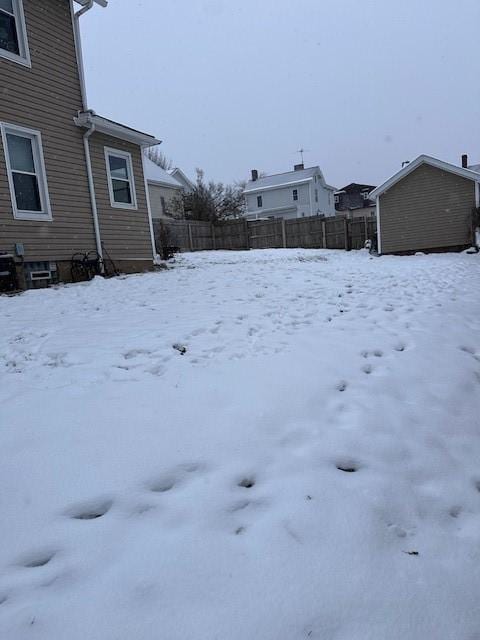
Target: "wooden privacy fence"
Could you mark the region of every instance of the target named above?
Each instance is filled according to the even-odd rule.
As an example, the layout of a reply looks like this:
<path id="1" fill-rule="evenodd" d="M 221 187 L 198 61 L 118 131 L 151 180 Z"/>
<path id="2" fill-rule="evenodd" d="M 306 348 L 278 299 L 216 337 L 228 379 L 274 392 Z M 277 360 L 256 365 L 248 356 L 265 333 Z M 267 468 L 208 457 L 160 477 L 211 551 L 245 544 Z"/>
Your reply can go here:
<path id="1" fill-rule="evenodd" d="M 271 248 L 298 248 L 359 249 L 363 248 L 366 240 L 376 240 L 376 219 L 369 217 L 361 217 L 349 220 L 344 217 L 325 218 L 317 216 L 286 220 L 281 219 L 254 221 L 241 219 L 213 224 L 199 221 L 155 220 L 154 225 L 155 237 L 158 251 L 164 245 L 178 247 L 181 251 L 262 249 Z"/>

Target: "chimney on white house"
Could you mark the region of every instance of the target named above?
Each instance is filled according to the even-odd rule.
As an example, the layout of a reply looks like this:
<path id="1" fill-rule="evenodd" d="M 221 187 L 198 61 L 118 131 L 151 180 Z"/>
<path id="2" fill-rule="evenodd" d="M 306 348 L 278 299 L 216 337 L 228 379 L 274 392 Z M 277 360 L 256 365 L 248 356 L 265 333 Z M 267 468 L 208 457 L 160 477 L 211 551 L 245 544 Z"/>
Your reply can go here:
<path id="1" fill-rule="evenodd" d="M 468 168 L 468 156 L 467 154 L 463 154 L 462 157 L 462 168 Z"/>
<path id="2" fill-rule="evenodd" d="M 251 172 L 251 180 L 254 182 L 258 180 L 258 170 L 254 169 Z"/>
<path id="3" fill-rule="evenodd" d="M 294 171 L 299 171 L 304 170 L 304 165 L 305 164 L 302 163 L 294 165 Z"/>

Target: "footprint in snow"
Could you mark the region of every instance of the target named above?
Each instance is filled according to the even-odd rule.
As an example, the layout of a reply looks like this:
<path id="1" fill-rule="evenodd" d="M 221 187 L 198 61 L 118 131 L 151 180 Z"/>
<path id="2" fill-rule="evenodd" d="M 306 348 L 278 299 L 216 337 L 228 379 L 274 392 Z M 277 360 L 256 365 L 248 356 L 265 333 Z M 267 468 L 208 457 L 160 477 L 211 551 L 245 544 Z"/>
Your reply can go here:
<path id="1" fill-rule="evenodd" d="M 185 483 L 187 477 L 195 473 L 204 473 L 207 469 L 207 465 L 201 462 L 197 462 L 188 462 L 178 465 L 175 470 L 164 474 L 149 484 L 149 490 L 154 493 L 166 493 Z"/>
<path id="2" fill-rule="evenodd" d="M 335 465 L 338 470 L 347 473 L 355 473 L 360 469 L 360 465 L 356 461 L 349 459 L 344 459 L 339 461 Z"/>
<path id="3" fill-rule="evenodd" d="M 39 568 L 45 566 L 51 562 L 55 555 L 55 552 L 47 551 L 40 551 L 24 558 L 19 564 L 26 568 Z"/>
<path id="4" fill-rule="evenodd" d="M 71 518 L 77 520 L 82 520 L 86 521 L 99 519 L 109 512 L 113 504 L 113 500 L 109 499 L 104 500 L 99 500 L 88 503 L 84 503 L 71 508 L 66 513 L 66 515 Z"/>

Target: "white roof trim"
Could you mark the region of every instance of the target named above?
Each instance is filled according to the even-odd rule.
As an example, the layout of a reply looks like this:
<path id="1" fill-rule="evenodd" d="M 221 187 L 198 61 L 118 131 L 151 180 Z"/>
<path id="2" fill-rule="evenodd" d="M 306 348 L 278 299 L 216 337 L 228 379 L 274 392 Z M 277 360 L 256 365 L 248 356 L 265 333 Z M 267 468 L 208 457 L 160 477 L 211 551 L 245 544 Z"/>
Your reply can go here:
<path id="1" fill-rule="evenodd" d="M 427 164 L 434 167 L 480 183 L 480 174 L 465 168 L 459 167 L 435 158 L 427 155 L 421 155 L 392 176 L 369 194 L 369 198 L 373 200 L 380 196 L 394 185 L 423 164 Z"/>
<path id="2" fill-rule="evenodd" d="M 244 193 L 251 193 L 267 191 L 276 189 L 280 188 L 293 187 L 297 185 L 308 183 L 313 181 L 313 175 L 312 177 L 294 181 L 282 183 L 280 184 L 261 187 L 249 188 L 244 189 Z"/>
<path id="3" fill-rule="evenodd" d="M 183 179 L 191 189 L 192 191 L 194 190 L 196 185 L 193 183 L 179 167 L 175 167 L 167 171 L 172 177 L 178 180 L 175 175 L 177 173 L 181 175 Z"/>
<path id="4" fill-rule="evenodd" d="M 183 186 L 179 184 L 177 185 L 171 184 L 173 183 L 164 182 L 160 180 L 147 178 L 148 185 L 149 184 L 159 186 L 171 189 L 180 191 L 183 190 Z"/>
<path id="5" fill-rule="evenodd" d="M 94 2 L 105 8 L 108 4 L 108 0 L 94 0 Z M 89 0 L 76 0 L 74 1 L 83 6 L 84 6 L 88 4 Z"/>
<path id="6" fill-rule="evenodd" d="M 97 115 L 92 111 L 86 111 L 79 114 L 74 120 L 75 124 L 80 127 L 88 128 L 93 124 L 97 132 L 128 141 L 143 147 L 148 147 L 161 144 L 161 141 L 150 135 L 130 128 Z"/>

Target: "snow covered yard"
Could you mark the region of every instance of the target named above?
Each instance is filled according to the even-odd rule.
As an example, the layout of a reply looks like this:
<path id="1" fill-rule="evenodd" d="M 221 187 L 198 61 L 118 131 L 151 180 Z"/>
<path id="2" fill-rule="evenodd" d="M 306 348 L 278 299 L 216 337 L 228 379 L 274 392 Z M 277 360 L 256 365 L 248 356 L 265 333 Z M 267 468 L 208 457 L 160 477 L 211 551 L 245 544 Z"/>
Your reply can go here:
<path id="1" fill-rule="evenodd" d="M 364 252 L 279 250 L 183 255 L 172 271 L 27 293 L 14 298 L 0 298 L 1 431 L 0 436 L 0 638 L 52 640 L 291 640 L 314 637 L 323 640 L 480 640 L 480 258 L 457 254 L 374 259 Z M 184 356 L 173 345 L 187 347 Z"/>

